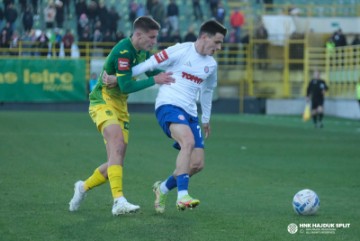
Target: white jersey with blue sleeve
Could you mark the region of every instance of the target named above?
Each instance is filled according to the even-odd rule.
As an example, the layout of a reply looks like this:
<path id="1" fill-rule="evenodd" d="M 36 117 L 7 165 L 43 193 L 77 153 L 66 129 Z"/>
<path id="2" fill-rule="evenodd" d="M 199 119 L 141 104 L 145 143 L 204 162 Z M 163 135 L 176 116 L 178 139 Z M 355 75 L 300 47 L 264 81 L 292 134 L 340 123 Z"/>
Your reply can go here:
<path id="1" fill-rule="evenodd" d="M 155 109 L 162 105 L 170 104 L 182 108 L 189 114 L 193 116 L 197 116 L 197 100 L 199 96 L 202 113 L 202 123 L 209 123 L 211 112 L 213 91 L 217 85 L 217 64 L 215 60 L 212 56 L 199 54 L 195 48 L 195 44 L 191 42 L 187 42 L 185 43 L 177 44 L 159 52 L 150 57 L 148 60 L 132 68 L 133 76 L 156 69 L 160 69 L 173 73 L 172 77 L 175 79 L 175 83 L 168 85 L 161 85 L 156 100 Z"/>

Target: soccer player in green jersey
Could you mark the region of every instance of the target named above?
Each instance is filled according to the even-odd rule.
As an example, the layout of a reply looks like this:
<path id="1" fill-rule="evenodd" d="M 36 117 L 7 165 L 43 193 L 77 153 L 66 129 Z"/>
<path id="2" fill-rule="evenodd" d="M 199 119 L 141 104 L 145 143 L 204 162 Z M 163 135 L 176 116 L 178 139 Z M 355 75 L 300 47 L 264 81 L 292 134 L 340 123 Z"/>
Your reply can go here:
<path id="1" fill-rule="evenodd" d="M 90 94 L 90 103 L 89 112 L 92 119 L 103 136 L 106 145 L 107 157 L 107 161 L 94 170 L 92 175 L 84 181 L 75 182 L 74 195 L 69 204 L 69 211 L 77 211 L 81 203 L 85 197 L 87 191 L 104 183 L 109 180 L 111 190 L 114 201 L 112 212 L 114 216 L 138 211 L 140 207 L 129 203 L 124 196 L 122 179 L 123 173 L 123 165 L 128 142 L 129 128 L 129 115 L 127 105 L 127 98 L 129 93 L 135 92 L 157 84 L 170 84 L 174 82 L 171 73 L 167 73 L 156 71 L 146 73 L 149 78 L 136 81 L 132 78 L 132 67 L 150 57 L 150 51 L 157 42 L 158 33 L 160 29 L 160 25 L 151 17 L 143 16 L 135 20 L 133 26 L 133 33 L 131 37 L 122 40 L 114 46 L 110 53 L 107 57 L 102 72 L 94 89 Z M 103 75 L 116 75 L 117 81 L 116 86 L 108 86 L 102 82 Z"/>

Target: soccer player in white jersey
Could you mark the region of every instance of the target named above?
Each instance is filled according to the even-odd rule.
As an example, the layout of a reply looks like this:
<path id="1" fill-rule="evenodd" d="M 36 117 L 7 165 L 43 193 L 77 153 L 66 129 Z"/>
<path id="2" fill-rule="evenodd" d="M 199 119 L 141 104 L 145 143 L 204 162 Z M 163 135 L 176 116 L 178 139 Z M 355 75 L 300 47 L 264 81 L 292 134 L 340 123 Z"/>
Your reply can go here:
<path id="1" fill-rule="evenodd" d="M 189 181 L 189 177 L 202 170 L 204 166 L 204 143 L 198 118 L 197 101 L 199 96 L 202 111 L 201 122 L 206 139 L 210 133 L 210 118 L 211 112 L 213 91 L 217 85 L 217 64 L 212 55 L 217 51 L 221 49 L 227 30 L 225 27 L 215 20 L 210 20 L 203 23 L 200 28 L 198 39 L 194 43 L 188 42 L 174 45 L 154 55 L 144 62 L 131 68 L 134 76 L 150 70 L 161 69 L 172 73 L 175 83 L 168 85 L 161 85 L 156 100 L 155 108 L 158 122 L 167 136 L 175 140 L 174 147 L 180 150 L 177 157 L 175 171 L 164 181 L 158 181 L 152 186 L 156 196 L 155 205 L 155 210 L 160 213 L 164 213 L 167 193 L 174 188 L 178 187 L 178 193 L 176 205 L 179 210 L 184 210 L 187 208 L 193 208 L 200 204 L 199 200 L 191 197 L 188 192 Z"/>

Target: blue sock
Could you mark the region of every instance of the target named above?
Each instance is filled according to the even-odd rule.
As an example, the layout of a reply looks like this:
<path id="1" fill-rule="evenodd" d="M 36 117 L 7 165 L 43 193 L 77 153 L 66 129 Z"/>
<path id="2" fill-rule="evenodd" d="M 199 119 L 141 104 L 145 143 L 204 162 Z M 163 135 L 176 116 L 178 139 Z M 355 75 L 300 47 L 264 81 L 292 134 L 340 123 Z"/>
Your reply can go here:
<path id="1" fill-rule="evenodd" d="M 181 191 L 186 191 L 188 190 L 189 180 L 189 174 L 185 173 L 186 174 L 182 174 L 178 176 L 177 177 L 177 182 L 178 192 Z"/>
<path id="2" fill-rule="evenodd" d="M 169 179 L 167 179 L 165 184 L 168 189 L 168 190 L 172 190 L 173 188 L 177 187 L 177 182 L 174 176 L 172 175 L 167 178 Z"/>

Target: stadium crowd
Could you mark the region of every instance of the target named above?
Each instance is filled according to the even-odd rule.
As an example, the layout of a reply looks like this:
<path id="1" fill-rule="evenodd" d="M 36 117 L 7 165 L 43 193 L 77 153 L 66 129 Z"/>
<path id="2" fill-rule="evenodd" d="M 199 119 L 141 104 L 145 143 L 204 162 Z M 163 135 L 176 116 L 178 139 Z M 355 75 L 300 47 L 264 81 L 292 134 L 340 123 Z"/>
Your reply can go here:
<path id="1" fill-rule="evenodd" d="M 194 33 L 196 25 L 205 19 L 213 18 L 222 23 L 233 27 L 236 35 L 225 40 L 232 43 L 240 43 L 241 29 L 246 19 L 240 9 L 233 9 L 228 17 L 227 9 L 221 0 L 192 0 L 193 25 L 189 26 L 186 33 L 180 29 L 179 20 L 182 9 L 177 0 L 148 0 L 144 3 L 134 0 L 128 0 L 127 15 L 119 14 L 117 6 L 111 5 L 106 0 L 50 0 L 46 1 L 32 0 L 4 0 L 0 5 L 0 27 L 1 31 L 0 50 L 1 55 L 18 55 L 19 42 L 24 42 L 22 47 L 29 50 L 22 51 L 21 55 L 32 55 L 45 56 L 54 54 L 59 56 L 59 51 L 62 46 L 66 56 L 70 56 L 73 44 L 78 44 L 80 49 L 85 46 L 83 42 L 100 43 L 114 43 L 125 37 L 124 29 L 125 21 L 133 22 L 135 18 L 146 15 L 150 15 L 161 24 L 162 28 L 159 43 L 173 43 L 191 41 L 195 41 L 197 37 Z M 30 51 L 30 47 L 36 47 L 38 51 Z M 109 44 L 110 49 L 113 44 Z"/>

